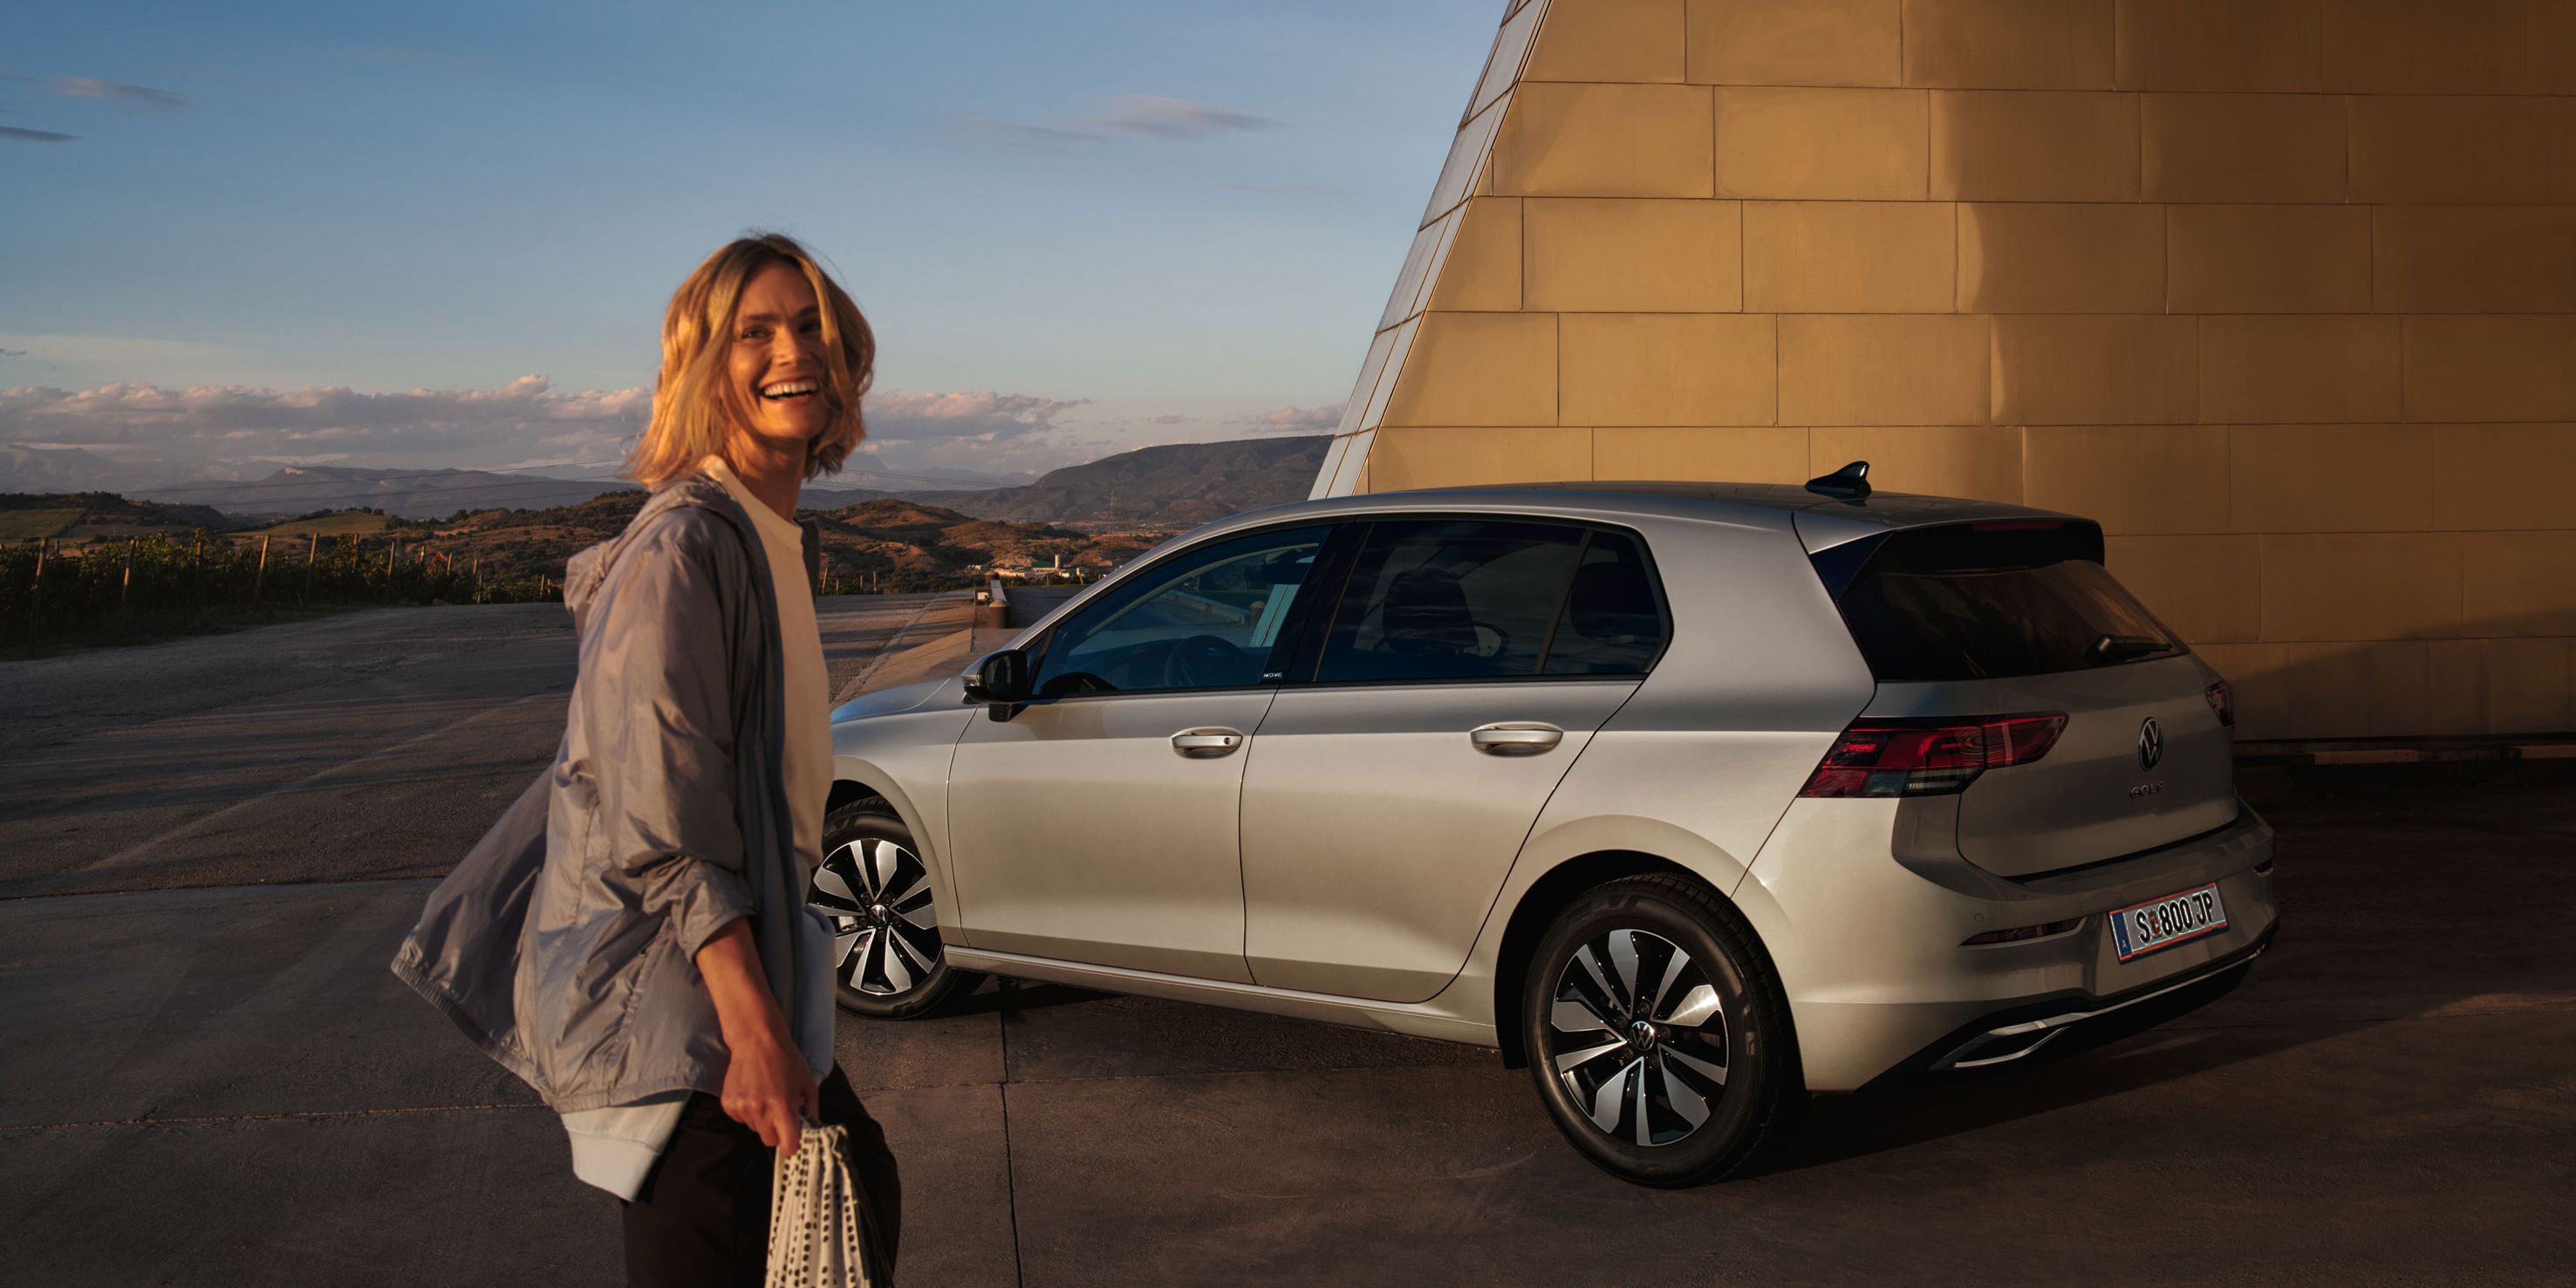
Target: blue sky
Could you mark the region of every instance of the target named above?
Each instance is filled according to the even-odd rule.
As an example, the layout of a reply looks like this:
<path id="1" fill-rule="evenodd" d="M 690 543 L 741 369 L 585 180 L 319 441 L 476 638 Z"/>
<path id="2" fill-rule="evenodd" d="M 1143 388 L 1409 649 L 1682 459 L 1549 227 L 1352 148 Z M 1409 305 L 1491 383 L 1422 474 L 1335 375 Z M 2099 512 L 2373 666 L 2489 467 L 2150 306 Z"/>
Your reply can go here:
<path id="1" fill-rule="evenodd" d="M 1260 418 L 1311 425 L 1345 396 L 1503 8 L 1501 0 L 1085 3 L 236 5 L 119 2 L 25 8 L 0 62 L 0 441 L 90 443 L 108 453 L 500 466 L 595 455 L 631 401 L 565 399 L 650 385 L 660 307 L 696 259 L 746 226 L 787 230 L 827 255 L 870 316 L 881 339 L 879 465 L 912 472 L 1036 470 L 1147 443 L 1277 432 Z M 483 414 L 515 402 L 517 422 Z"/>

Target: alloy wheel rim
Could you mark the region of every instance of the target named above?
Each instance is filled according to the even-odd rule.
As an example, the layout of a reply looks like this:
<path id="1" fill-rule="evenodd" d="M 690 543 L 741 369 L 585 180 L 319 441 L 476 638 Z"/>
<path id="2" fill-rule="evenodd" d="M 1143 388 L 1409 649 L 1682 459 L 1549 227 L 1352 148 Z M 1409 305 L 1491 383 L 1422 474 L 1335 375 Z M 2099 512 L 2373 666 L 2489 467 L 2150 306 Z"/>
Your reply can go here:
<path id="1" fill-rule="evenodd" d="M 1672 941 L 1648 931 L 1618 928 L 1579 944 L 1556 980 L 1545 1031 L 1551 1069 L 1582 1116 L 1603 1136 L 1642 1147 L 1665 1147 L 1685 1141 L 1710 1119 L 1728 1081 L 1728 1034 L 1721 997 L 1705 967 Z"/>
<path id="2" fill-rule="evenodd" d="M 898 842 L 879 838 L 861 838 L 844 843 L 827 854 L 814 874 L 809 900 L 831 917 L 834 928 L 833 958 L 837 978 L 846 986 L 873 996 L 892 996 L 911 991 L 936 970 L 943 956 L 926 869 L 915 854 Z"/>

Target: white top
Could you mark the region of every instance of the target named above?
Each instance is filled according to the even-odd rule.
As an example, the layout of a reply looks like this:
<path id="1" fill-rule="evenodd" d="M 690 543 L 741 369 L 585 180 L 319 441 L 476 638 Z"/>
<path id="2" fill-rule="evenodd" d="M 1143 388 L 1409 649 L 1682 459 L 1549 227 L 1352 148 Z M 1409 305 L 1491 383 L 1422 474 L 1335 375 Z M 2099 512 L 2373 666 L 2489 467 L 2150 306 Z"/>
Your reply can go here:
<path id="1" fill-rule="evenodd" d="M 822 820 L 833 777 L 828 711 L 830 697 L 811 589 L 803 556 L 803 530 L 752 495 L 720 457 L 710 455 L 700 465 L 750 515 L 770 570 L 784 662 L 783 774 L 789 800 L 795 852 L 806 878 L 819 865 Z M 635 1103 L 563 1114 L 577 1178 L 631 1201 L 675 1129 L 687 1096 L 681 1093 Z M 801 1006 L 787 1020 L 818 1081 L 832 1068 L 835 1006 L 831 956 L 832 927 L 822 914 L 808 907 L 797 938 Z"/>

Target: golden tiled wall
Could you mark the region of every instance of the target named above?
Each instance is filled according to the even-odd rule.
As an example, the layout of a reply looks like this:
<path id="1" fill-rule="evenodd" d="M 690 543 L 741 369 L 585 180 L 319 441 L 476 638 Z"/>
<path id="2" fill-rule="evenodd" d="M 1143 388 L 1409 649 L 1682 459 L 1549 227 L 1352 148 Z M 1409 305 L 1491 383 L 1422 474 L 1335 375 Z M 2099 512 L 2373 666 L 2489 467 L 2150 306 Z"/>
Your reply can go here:
<path id="1" fill-rule="evenodd" d="M 2239 685 L 2247 738 L 2425 737 L 2576 730 L 2576 0 L 1517 0 L 1506 15 L 1316 486 L 1317 495 L 1538 478 L 1798 480 L 1867 457 L 1882 488 L 1994 498 L 2084 514 L 2105 524 L 2113 569 Z"/>

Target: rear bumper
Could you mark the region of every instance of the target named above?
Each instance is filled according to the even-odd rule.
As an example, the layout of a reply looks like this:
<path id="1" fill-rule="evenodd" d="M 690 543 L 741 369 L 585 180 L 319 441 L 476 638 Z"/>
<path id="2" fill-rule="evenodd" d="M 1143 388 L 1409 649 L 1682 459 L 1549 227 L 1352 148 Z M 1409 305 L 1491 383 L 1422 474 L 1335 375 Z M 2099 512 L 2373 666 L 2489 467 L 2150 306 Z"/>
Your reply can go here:
<path id="1" fill-rule="evenodd" d="M 2057 1054 L 2078 1045 L 2091 1046 L 2141 1032 L 2219 999 L 2244 979 L 2253 961 L 2269 948 L 2277 932 L 2277 921 L 2244 950 L 2174 978 L 2151 983 L 2122 996 L 2101 998 L 2073 995 L 2017 1005 L 1977 1019 L 1940 1038 L 1866 1085 L 1871 1090 L 1928 1080 L 1945 1074 L 1974 1072 L 2023 1062 L 2044 1050 Z"/>
<path id="2" fill-rule="evenodd" d="M 2129 859 L 2026 882 L 1993 876 L 1958 858 L 1938 809 L 1919 801 L 1799 800 L 1782 820 L 1735 898 L 1772 955 L 1788 998 L 1808 1086 L 1817 1091 L 1852 1090 L 1944 1072 L 2005 1065 L 2123 1027 L 2153 1024 L 2225 992 L 2268 943 L 2279 919 L 2270 876 L 2274 833 L 2249 807 L 2225 828 Z M 2225 929 L 2120 962 L 2106 915 L 2113 909 L 2214 883 L 2228 912 Z M 1978 933 L 2066 921 L 2075 927 L 2043 939 L 1971 947 L 1963 942 Z"/>

